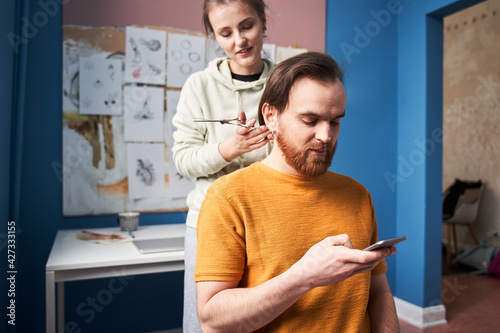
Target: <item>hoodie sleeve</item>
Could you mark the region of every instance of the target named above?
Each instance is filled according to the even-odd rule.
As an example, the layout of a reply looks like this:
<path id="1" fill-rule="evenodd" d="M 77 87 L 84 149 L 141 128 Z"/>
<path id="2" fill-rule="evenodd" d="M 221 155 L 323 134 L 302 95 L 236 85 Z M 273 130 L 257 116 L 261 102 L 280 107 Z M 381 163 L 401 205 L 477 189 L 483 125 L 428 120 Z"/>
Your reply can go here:
<path id="1" fill-rule="evenodd" d="M 181 92 L 180 98 L 177 107 L 177 111 L 173 119 L 173 125 L 177 128 L 173 134 L 174 140 L 174 145 L 172 149 L 174 162 L 179 173 L 185 177 L 192 178 L 203 177 L 207 177 L 218 172 L 230 163 L 223 158 L 218 149 L 218 142 L 214 143 L 209 143 L 207 137 L 207 127 L 206 123 L 197 123 L 192 120 L 196 118 L 206 118 L 204 108 L 207 107 L 203 101 L 207 99 L 204 83 L 200 75 L 192 75 L 186 82 Z"/>

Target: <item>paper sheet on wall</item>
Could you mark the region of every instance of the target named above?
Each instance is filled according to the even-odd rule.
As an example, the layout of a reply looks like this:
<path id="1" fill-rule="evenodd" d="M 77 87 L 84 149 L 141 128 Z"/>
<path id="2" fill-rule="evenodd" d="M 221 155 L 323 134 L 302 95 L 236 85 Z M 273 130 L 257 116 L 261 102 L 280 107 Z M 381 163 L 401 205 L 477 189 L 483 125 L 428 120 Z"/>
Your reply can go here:
<path id="1" fill-rule="evenodd" d="M 168 33 L 168 48 L 167 71 L 167 86 L 170 87 L 181 88 L 188 77 L 194 73 L 203 70 L 205 67 L 205 54 L 206 56 L 205 44 L 206 38 L 197 36 Z"/>
<path id="2" fill-rule="evenodd" d="M 158 30 L 146 29 L 131 27 L 126 27 L 125 67 L 126 65 L 125 78 L 125 82 L 161 85 L 165 85 L 166 37 L 166 32 Z"/>
<path id="3" fill-rule="evenodd" d="M 178 171 L 175 165 L 173 158 L 172 149 L 174 141 L 173 136 L 173 132 L 176 130 L 172 123 L 172 119 L 177 110 L 177 105 L 180 95 L 180 91 L 174 91 L 166 90 L 167 112 L 165 127 L 167 131 L 166 136 L 166 141 L 169 148 L 169 163 L 168 167 L 169 181 L 169 186 L 176 189 L 173 191 L 169 191 L 172 199 L 181 198 L 186 198 L 189 193 L 195 188 L 195 179 L 183 177 Z"/>
<path id="4" fill-rule="evenodd" d="M 164 196 L 165 179 L 164 174 L 165 148 L 164 144 L 151 144 L 129 143 L 127 147 L 128 184 L 129 188 L 129 197 L 132 199 L 137 199 Z"/>
<path id="5" fill-rule="evenodd" d="M 290 48 L 277 46 L 276 50 L 276 54 L 275 63 L 277 64 L 286 59 L 299 54 L 307 52 L 307 49 Z"/>
<path id="6" fill-rule="evenodd" d="M 167 105 L 166 109 L 167 109 L 166 113 L 165 126 L 164 126 L 166 131 L 165 136 L 165 140 L 170 148 L 173 147 L 174 142 L 173 135 L 175 128 L 172 122 L 173 117 L 177 110 L 177 106 L 180 96 L 180 91 L 174 90 L 167 90 L 165 94 L 166 103 Z"/>
<path id="7" fill-rule="evenodd" d="M 208 38 L 207 40 L 206 38 L 206 66 L 211 61 L 217 58 L 223 57 L 227 56 L 226 55 L 224 51 L 220 46 L 220 45 L 216 40 L 212 38 Z"/>
<path id="8" fill-rule="evenodd" d="M 276 45 L 274 44 L 268 44 L 264 43 L 263 45 L 262 52 L 262 57 L 271 60 L 274 64 L 276 57 Z"/>
<path id="9" fill-rule="evenodd" d="M 124 91 L 124 137 L 126 142 L 164 142 L 164 136 L 163 119 L 164 117 L 164 100 L 163 95 L 164 89 L 157 87 L 145 87 L 125 86 Z"/>
<path id="10" fill-rule="evenodd" d="M 79 110 L 80 114 L 105 115 L 122 115 L 122 61 L 115 59 L 104 59 L 96 57 L 81 57 L 79 60 L 79 93 L 80 97 L 79 102 Z"/>

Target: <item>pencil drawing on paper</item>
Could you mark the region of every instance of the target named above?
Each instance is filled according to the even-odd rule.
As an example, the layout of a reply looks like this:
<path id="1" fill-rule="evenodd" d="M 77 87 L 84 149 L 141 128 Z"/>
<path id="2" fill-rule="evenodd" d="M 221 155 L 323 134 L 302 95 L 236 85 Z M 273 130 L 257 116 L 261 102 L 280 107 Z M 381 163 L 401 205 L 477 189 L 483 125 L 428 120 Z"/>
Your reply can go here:
<path id="1" fill-rule="evenodd" d="M 129 40 L 130 42 L 130 44 L 134 53 L 134 55 L 131 62 L 134 67 L 138 65 L 142 60 L 141 52 L 139 50 L 136 43 L 135 44 L 135 39 L 131 37 Z"/>
<path id="2" fill-rule="evenodd" d="M 151 95 L 148 95 L 144 101 L 143 104 L 142 109 L 138 110 L 134 115 L 134 119 L 139 121 L 146 120 L 153 120 L 154 118 L 154 113 L 151 109 L 150 107 Z"/>
<path id="3" fill-rule="evenodd" d="M 138 159 L 137 162 L 137 166 L 136 175 L 142 183 L 148 186 L 152 186 L 155 182 L 155 177 L 154 166 L 149 160 L 145 159 L 146 160 Z"/>
<path id="4" fill-rule="evenodd" d="M 203 70 L 205 66 L 205 38 L 198 36 L 176 34 L 172 34 L 168 34 L 168 50 L 167 73 L 167 86 L 172 87 L 182 87 L 187 78 L 193 73 Z"/>
<path id="5" fill-rule="evenodd" d="M 141 38 L 140 41 L 141 45 L 143 45 L 147 47 L 150 51 L 155 52 L 161 49 L 161 43 L 159 40 L 153 39 L 152 39 L 148 41 Z"/>
<path id="6" fill-rule="evenodd" d="M 164 84 L 165 80 L 164 74 L 165 72 L 165 48 L 166 32 L 161 30 L 146 29 L 131 27 L 126 27 L 126 33 L 125 74 L 126 82 L 133 82 L 149 84 Z"/>
<path id="7" fill-rule="evenodd" d="M 108 97 L 104 102 L 104 103 L 107 108 L 114 107 L 118 102 L 117 100 L 118 96 L 118 92 L 115 92 L 111 93 L 111 91 L 108 95 Z"/>

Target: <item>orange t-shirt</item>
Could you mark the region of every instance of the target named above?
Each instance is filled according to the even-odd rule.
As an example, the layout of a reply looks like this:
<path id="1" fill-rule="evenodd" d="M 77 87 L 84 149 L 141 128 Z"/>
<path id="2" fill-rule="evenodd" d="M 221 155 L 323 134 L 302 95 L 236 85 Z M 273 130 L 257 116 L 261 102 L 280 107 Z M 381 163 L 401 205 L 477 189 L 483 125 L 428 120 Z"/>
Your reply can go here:
<path id="1" fill-rule="evenodd" d="M 286 271 L 306 253 L 309 248 L 326 237 L 347 233 L 355 249 L 362 249 L 378 241 L 376 220 L 370 194 L 361 184 L 348 177 L 331 172 L 314 178 L 292 176 L 275 170 L 257 162 L 246 168 L 234 172 L 219 179 L 212 184 L 203 203 L 198 220 L 198 242 L 195 281 L 238 281 L 241 288 L 256 286 Z M 308 292 L 283 313 L 258 332 L 370 332 L 370 322 L 367 310 L 371 275 L 385 273 L 387 264 L 383 261 L 370 272 L 362 273 L 330 286 L 316 288 Z"/>

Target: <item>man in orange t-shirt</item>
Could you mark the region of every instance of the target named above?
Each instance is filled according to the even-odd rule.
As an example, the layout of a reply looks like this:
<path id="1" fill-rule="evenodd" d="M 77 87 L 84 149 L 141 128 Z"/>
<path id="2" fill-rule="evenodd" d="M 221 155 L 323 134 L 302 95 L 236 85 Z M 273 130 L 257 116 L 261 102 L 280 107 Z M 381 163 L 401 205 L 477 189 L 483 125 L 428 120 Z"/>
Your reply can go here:
<path id="1" fill-rule="evenodd" d="M 199 320 L 204 331 L 243 332 L 249 331 L 270 332 L 398 332 L 399 328 L 393 298 L 387 282 L 385 258 L 395 253 L 395 247 L 369 251 L 359 251 L 378 240 L 376 219 L 370 194 L 363 186 L 351 178 L 328 171 L 334 154 L 340 129 L 340 120 L 345 116 L 346 96 L 341 80 L 343 74 L 333 59 L 323 53 L 309 52 L 288 59 L 276 66 L 271 72 L 259 106 L 261 112 L 260 123 L 265 122 L 272 134 L 273 150 L 266 159 L 219 179 L 212 184 L 201 208 L 198 223 L 198 246 L 195 275 Z"/>

